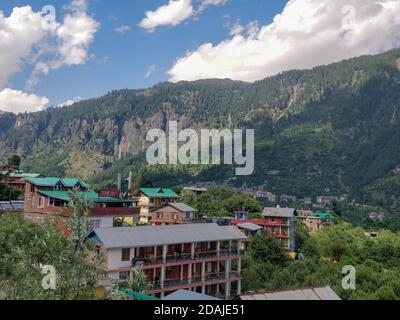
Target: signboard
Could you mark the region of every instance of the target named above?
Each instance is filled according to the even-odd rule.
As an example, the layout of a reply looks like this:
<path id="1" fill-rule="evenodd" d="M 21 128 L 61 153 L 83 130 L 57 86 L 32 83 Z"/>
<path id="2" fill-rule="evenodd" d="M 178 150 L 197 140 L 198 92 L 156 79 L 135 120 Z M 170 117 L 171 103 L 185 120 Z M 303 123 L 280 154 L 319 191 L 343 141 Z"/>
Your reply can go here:
<path id="1" fill-rule="evenodd" d="M 116 189 L 114 190 L 102 190 L 99 192 L 99 196 L 102 197 L 108 197 L 119 198 L 120 196 L 120 191 Z"/>

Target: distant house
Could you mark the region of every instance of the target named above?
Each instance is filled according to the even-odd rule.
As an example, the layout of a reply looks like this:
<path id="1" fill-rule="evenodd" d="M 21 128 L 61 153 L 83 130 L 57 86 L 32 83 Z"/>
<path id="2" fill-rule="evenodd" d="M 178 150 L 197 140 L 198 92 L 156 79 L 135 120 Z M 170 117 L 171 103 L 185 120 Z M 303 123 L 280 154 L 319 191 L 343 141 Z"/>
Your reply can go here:
<path id="1" fill-rule="evenodd" d="M 199 196 L 204 193 L 208 191 L 208 189 L 207 188 L 191 187 L 183 187 L 182 191 L 192 192 L 198 196 Z"/>
<path id="2" fill-rule="evenodd" d="M 238 219 L 236 218 L 231 220 L 232 225 L 237 225 L 242 224 L 247 222 L 261 226 L 266 233 L 274 235 L 279 243 L 289 252 L 295 252 L 295 217 L 297 214 L 295 209 L 274 207 L 272 208 L 265 208 L 263 214 L 263 219 Z"/>
<path id="3" fill-rule="evenodd" d="M 145 223 L 150 223 L 151 217 L 150 210 L 160 207 L 166 204 L 177 202 L 179 197 L 172 189 L 162 188 L 141 188 L 138 197 L 134 198 L 140 208 L 140 222 Z"/>
<path id="4" fill-rule="evenodd" d="M 305 224 L 306 224 L 309 229 L 311 233 L 321 230 L 330 226 L 333 224 L 333 220 L 334 216 L 332 214 L 323 212 L 302 211 L 298 211 L 298 219 L 299 219 Z"/>
<path id="5" fill-rule="evenodd" d="M 12 171 L 14 172 L 4 171 L 6 172 L 2 172 L 3 176 L 1 179 L 1 182 L 9 186 L 12 190 L 24 192 L 25 190 L 26 179 L 33 178 L 37 178 L 41 176 L 40 174 L 36 173 L 25 173 L 21 171 Z"/>
<path id="6" fill-rule="evenodd" d="M 185 224 L 192 223 L 196 220 L 197 210 L 183 203 L 169 203 L 161 206 L 161 207 L 150 210 L 151 220 L 152 225 L 160 225 L 181 224 Z"/>
<path id="7" fill-rule="evenodd" d="M 139 209 L 133 207 L 133 203 L 131 200 L 109 197 L 102 197 L 97 193 L 89 189 L 90 185 L 76 178 L 64 178 L 49 177 L 45 178 L 30 178 L 26 180 L 24 207 L 25 218 L 35 222 L 43 222 L 47 216 L 51 215 L 60 217 L 68 206 L 71 200 L 70 196 L 70 192 L 76 192 L 78 196 L 83 197 L 91 202 L 90 214 L 94 227 L 107 227 L 115 225 L 115 219 L 130 217 L 129 221 L 139 219 Z"/>
<path id="8" fill-rule="evenodd" d="M 333 291 L 331 287 L 328 286 L 324 287 L 316 287 L 300 289 L 290 290 L 285 290 L 268 292 L 256 293 L 248 293 L 240 295 L 239 299 L 244 301 L 255 300 L 287 301 L 302 300 L 300 301 L 309 300 L 321 300 L 332 301 L 341 300 L 341 298 Z"/>

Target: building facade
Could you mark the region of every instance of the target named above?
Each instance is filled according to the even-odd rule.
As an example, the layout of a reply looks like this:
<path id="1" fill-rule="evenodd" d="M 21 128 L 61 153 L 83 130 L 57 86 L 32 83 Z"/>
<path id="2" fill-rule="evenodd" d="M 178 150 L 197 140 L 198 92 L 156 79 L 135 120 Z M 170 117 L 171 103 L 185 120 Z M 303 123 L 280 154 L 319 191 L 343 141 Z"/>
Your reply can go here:
<path id="1" fill-rule="evenodd" d="M 117 280 L 129 277 L 131 269 L 136 266 L 142 267 L 148 279 L 151 295 L 162 298 L 167 295 L 181 289 L 185 289 L 226 299 L 241 293 L 242 270 L 241 265 L 244 252 L 241 243 L 247 237 L 235 227 L 222 227 L 215 224 L 190 224 L 185 225 L 151 226 L 118 229 L 112 228 L 94 230 L 91 237 L 103 248 L 106 262 L 105 266 L 111 279 Z"/>
<path id="2" fill-rule="evenodd" d="M 153 209 L 158 208 L 166 204 L 177 202 L 179 197 L 174 191 L 170 189 L 156 188 L 141 188 L 138 196 L 134 200 L 138 205 L 140 209 L 140 222 L 144 224 L 151 223 L 151 215 L 150 211 Z"/>
<path id="3" fill-rule="evenodd" d="M 195 222 L 197 215 L 197 210 L 183 203 L 170 203 L 154 209 L 150 210 L 151 220 L 152 225 L 159 225 L 182 224 L 189 224 Z"/>
<path id="4" fill-rule="evenodd" d="M 289 252 L 295 252 L 295 217 L 297 213 L 295 209 L 285 208 L 278 208 L 265 208 L 263 212 L 263 219 L 246 219 L 250 216 L 244 214 L 242 219 L 238 219 L 237 215 L 235 219 L 230 220 L 232 224 L 235 225 L 246 223 L 250 223 L 262 226 L 265 233 L 274 235 L 283 248 Z"/>

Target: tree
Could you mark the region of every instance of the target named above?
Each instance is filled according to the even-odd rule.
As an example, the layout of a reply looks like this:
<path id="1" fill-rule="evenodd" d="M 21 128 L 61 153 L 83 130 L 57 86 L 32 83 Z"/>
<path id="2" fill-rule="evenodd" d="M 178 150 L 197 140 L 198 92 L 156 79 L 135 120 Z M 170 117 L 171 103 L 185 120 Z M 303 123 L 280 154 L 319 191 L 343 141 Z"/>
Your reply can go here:
<path id="1" fill-rule="evenodd" d="M 259 234 L 252 239 L 250 243 L 249 249 L 249 253 L 252 258 L 257 262 L 268 262 L 276 266 L 282 266 L 286 265 L 289 259 L 287 254 L 273 236 L 263 234 Z"/>
<path id="2" fill-rule="evenodd" d="M 77 250 L 83 250 L 88 238 L 88 234 L 90 230 L 90 221 L 89 217 L 90 201 L 74 192 L 69 192 L 70 199 L 69 206 L 72 210 L 72 216 L 69 221 L 69 226 L 71 230 L 73 240 L 76 244 Z"/>
<path id="3" fill-rule="evenodd" d="M 224 206 L 226 210 L 230 213 L 232 213 L 235 211 L 239 210 L 243 210 L 247 211 L 251 213 L 259 213 L 263 210 L 262 209 L 260 205 L 256 200 L 252 198 L 247 195 L 241 194 L 237 194 L 232 196 L 224 202 Z"/>
<path id="4" fill-rule="evenodd" d="M 129 289 L 142 294 L 148 294 L 149 290 L 148 280 L 146 275 L 141 267 L 135 266 L 137 267 L 132 268 L 130 275 L 130 280 L 129 278 L 128 285 Z"/>
<path id="5" fill-rule="evenodd" d="M 7 161 L 7 165 L 14 168 L 19 169 L 21 163 L 21 159 L 20 156 L 16 155 L 14 155 L 10 157 Z"/>

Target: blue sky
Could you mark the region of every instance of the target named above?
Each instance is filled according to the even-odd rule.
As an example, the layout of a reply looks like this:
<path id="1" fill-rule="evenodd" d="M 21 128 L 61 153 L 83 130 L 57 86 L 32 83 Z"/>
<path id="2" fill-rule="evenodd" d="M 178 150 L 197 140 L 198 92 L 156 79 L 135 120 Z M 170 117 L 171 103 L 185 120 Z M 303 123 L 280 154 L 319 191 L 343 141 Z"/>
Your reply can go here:
<path id="1" fill-rule="evenodd" d="M 282 0 L 267 1 L 261 0 L 233 0 L 222 6 L 215 6 L 209 7 L 195 19 L 190 19 L 175 27 L 166 26 L 158 28 L 155 32 L 150 33 L 139 27 L 138 23 L 144 18 L 145 11 L 154 9 L 168 2 L 164 0 L 118 0 L 114 1 L 106 0 L 91 0 L 89 4 L 89 14 L 102 24 L 88 52 L 96 56 L 83 65 L 65 66 L 44 76 L 40 76 L 40 81 L 34 90 L 35 94 L 48 97 L 51 104 L 57 104 L 75 97 L 89 98 L 99 96 L 110 90 L 124 88 L 142 88 L 150 86 L 155 83 L 168 80 L 167 70 L 171 68 L 177 58 L 185 54 L 186 50 L 193 50 L 202 43 L 207 42 L 217 43 L 229 37 L 229 29 L 223 26 L 228 14 L 232 22 L 239 18 L 245 23 L 256 20 L 266 24 L 278 13 L 282 11 L 286 1 Z M 62 15 L 62 8 L 68 1 L 37 0 L 33 1 L 20 0 L 16 1 L 2 0 L 0 6 L 6 16 L 9 16 L 13 8 L 30 5 L 34 11 L 40 11 L 44 5 L 53 5 Z M 9 82 L 13 89 L 23 90 L 28 76 L 32 68 L 25 66 L 23 72 L 13 76 Z M 130 26 L 131 30 L 122 35 L 114 30 L 122 25 Z M 153 65 L 157 66 L 151 77 L 145 78 L 148 68 Z"/>
<path id="2" fill-rule="evenodd" d="M 14 112 L 33 112 L 68 101 L 68 105 L 77 97 L 85 99 L 100 96 L 111 90 L 127 88 L 145 88 L 159 82 L 219 78 L 228 78 L 244 81 L 255 81 L 290 69 L 304 69 L 335 62 L 355 56 L 380 53 L 400 46 L 400 1 L 396 0 L 159 0 L 2 0 L 0 6 L 0 80 L 0 110 Z M 56 20 L 49 32 L 44 23 L 47 16 L 40 13 L 45 5 L 55 6 Z M 116 32 L 122 26 L 125 32 Z"/>

